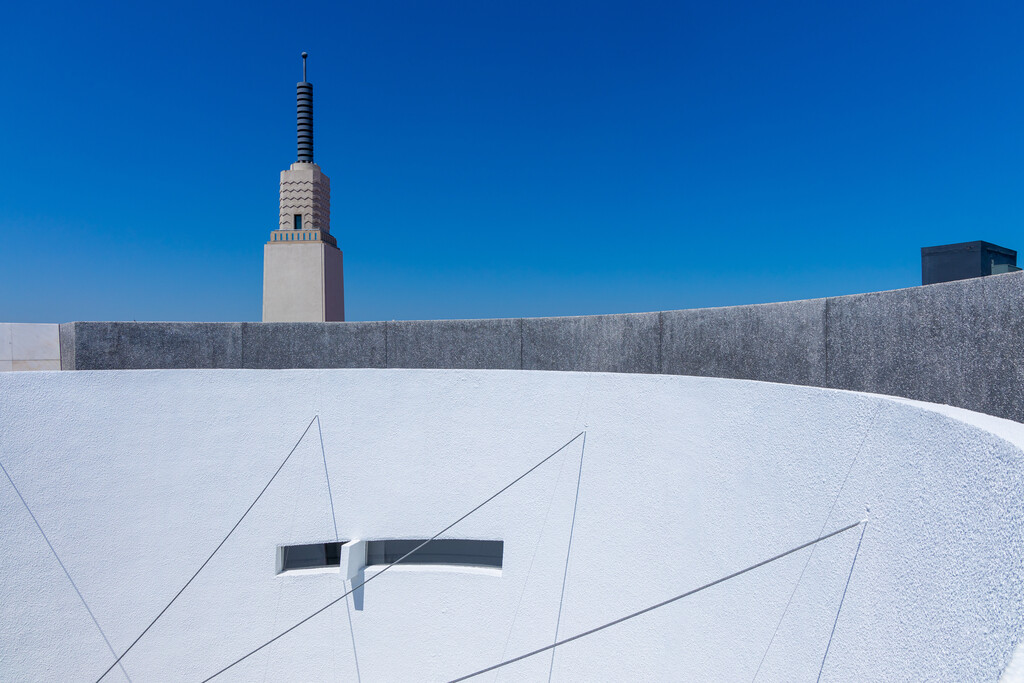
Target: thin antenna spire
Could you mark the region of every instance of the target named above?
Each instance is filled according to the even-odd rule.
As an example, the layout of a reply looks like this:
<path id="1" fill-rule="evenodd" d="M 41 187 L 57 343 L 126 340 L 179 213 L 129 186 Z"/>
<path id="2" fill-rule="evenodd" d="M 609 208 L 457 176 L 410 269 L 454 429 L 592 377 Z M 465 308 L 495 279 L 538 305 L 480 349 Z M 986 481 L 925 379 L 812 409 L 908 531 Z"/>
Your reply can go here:
<path id="1" fill-rule="evenodd" d="M 306 80 L 306 60 L 309 54 L 302 52 L 303 64 L 303 81 L 297 84 L 297 132 L 298 162 L 313 163 L 313 85 Z"/>

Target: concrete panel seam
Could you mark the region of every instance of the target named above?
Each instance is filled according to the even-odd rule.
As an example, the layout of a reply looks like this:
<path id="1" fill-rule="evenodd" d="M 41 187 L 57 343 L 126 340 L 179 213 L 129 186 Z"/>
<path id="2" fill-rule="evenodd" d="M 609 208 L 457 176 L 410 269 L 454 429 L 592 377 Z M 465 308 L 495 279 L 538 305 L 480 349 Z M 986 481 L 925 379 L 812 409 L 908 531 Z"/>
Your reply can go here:
<path id="1" fill-rule="evenodd" d="M 829 350 L 828 346 L 829 334 L 829 315 L 830 297 L 826 297 L 824 302 L 823 311 L 823 321 L 822 325 L 823 331 L 823 375 L 822 380 L 825 387 L 832 387 L 829 374 Z"/>
<path id="2" fill-rule="evenodd" d="M 658 342 L 657 346 L 658 354 L 658 361 L 657 366 L 659 374 L 664 374 L 664 366 L 663 362 L 664 354 L 663 346 L 664 340 L 664 311 L 658 313 Z"/>
<path id="3" fill-rule="evenodd" d="M 519 361 L 519 370 L 524 368 L 523 352 L 524 340 L 524 319 L 519 317 L 519 343 L 520 350 Z"/>

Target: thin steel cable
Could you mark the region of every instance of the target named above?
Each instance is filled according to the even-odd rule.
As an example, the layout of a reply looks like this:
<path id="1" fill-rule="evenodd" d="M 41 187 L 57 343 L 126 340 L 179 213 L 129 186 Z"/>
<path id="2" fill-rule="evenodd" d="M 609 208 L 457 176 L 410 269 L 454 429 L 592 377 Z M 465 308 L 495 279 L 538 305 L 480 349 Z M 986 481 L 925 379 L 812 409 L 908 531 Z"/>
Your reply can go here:
<path id="1" fill-rule="evenodd" d="M 538 462 L 521 475 L 456 520 L 410 551 L 360 583 L 287 629 L 203 680 L 201 683 L 206 683 L 223 673 L 325 611 L 388 570 L 401 562 L 455 526 L 500 495 L 552 458 L 579 438 L 585 432 L 581 432 L 553 452 Z"/>
<path id="2" fill-rule="evenodd" d="M 561 617 L 564 601 L 565 588 L 567 580 L 567 576 L 571 554 L 571 550 L 578 502 L 585 451 L 586 435 L 586 431 L 584 431 L 578 474 L 570 532 L 566 555 L 566 560 L 563 575 L 558 613 L 556 621 L 556 627 L 553 641 L 557 643 Z M 554 646 L 551 651 L 551 658 L 549 666 L 549 674 L 548 683 L 551 681 L 553 674 L 553 668 L 556 649 L 555 651 Z"/>
<path id="3" fill-rule="evenodd" d="M 349 600 L 346 596 L 345 602 L 346 612 L 348 619 L 353 652 L 353 657 L 355 668 L 357 683 L 361 683 L 361 675 L 358 660 L 358 656 L 354 636 L 354 629 L 351 617 L 351 612 L 349 608 Z"/>
<path id="4" fill-rule="evenodd" d="M 191 577 L 149 624 L 97 680 L 98 683 L 108 674 L 154 625 L 200 573 L 238 527 L 266 491 L 300 444 L 318 416 L 314 416 L 292 448 L 264 487 L 224 538 Z"/>
<path id="5" fill-rule="evenodd" d="M 304 489 L 300 489 L 300 494 L 293 496 L 292 511 L 289 517 L 288 532 L 286 538 L 290 539 L 294 538 L 295 522 L 300 501 L 304 500 L 301 494 L 305 492 Z M 281 612 L 280 607 L 286 582 L 279 581 L 277 597 L 273 613 L 274 617 L 271 632 L 276 631 Z M 269 669 L 273 655 L 272 648 L 269 649 L 265 658 L 264 669 L 264 673 L 262 683 L 266 683 L 269 675 Z M 283 550 L 277 551 L 283 555 Z M 284 560 L 281 556 L 278 560 Z"/>
<path id="6" fill-rule="evenodd" d="M 500 659 L 505 658 L 518 615 L 522 604 L 538 551 L 550 514 L 567 459 L 563 457 L 549 500 L 545 515 L 537 538 L 520 595 L 518 602 L 511 621 L 509 630 Z M 500 677 L 500 672 L 495 674 L 495 681 Z"/>
<path id="7" fill-rule="evenodd" d="M 116 657 L 116 653 L 106 635 L 78 587 L 35 516 L 8 472 L 0 461 L 0 468 L 7 478 L 38 530 L 78 596 L 111 653 Z M 131 679 L 121 664 L 120 668 L 126 679 L 131 683 Z"/>
<path id="8" fill-rule="evenodd" d="M 340 540 L 338 533 L 334 506 L 326 458 L 323 440 L 321 423 L 319 413 L 316 418 L 325 472 L 326 481 L 329 495 L 332 518 L 336 538 L 336 542 Z"/>
<path id="9" fill-rule="evenodd" d="M 830 636 L 825 650 L 816 683 L 820 683 L 825 663 L 835 632 L 837 624 L 854 569 L 855 565 L 867 527 L 868 522 L 864 519 L 862 530 L 852 562 L 837 611 Z"/>
<path id="10" fill-rule="evenodd" d="M 576 640 L 580 639 L 662 607 L 732 579 L 825 540 L 861 525 L 865 521 L 858 521 L 790 549 L 784 552 L 669 599 L 642 609 L 573 636 L 541 648 L 452 680 L 447 683 L 457 683 L 522 660 Z"/>
<path id="11" fill-rule="evenodd" d="M 331 490 L 322 433 L 322 424 L 319 415 L 319 381 L 322 375 L 318 372 L 318 411 L 315 418 L 317 422 L 326 480 L 330 501 L 330 505 L 336 538 L 336 542 L 340 541 L 334 514 L 333 498 Z M 284 588 L 284 583 L 280 583 L 274 613 L 274 621 L 272 631 L 276 630 L 280 609 L 280 604 Z M 289 526 L 289 539 L 294 529 L 295 513 L 302 498 L 301 491 L 294 498 L 293 508 Z M 272 650 L 268 650 L 264 670 L 263 682 L 266 681 L 269 674 L 269 667 L 272 656 Z"/>
<path id="12" fill-rule="evenodd" d="M 824 531 L 830 520 L 835 507 L 854 467 L 860 456 L 868 436 L 873 429 L 878 414 L 881 408 L 880 403 L 874 410 L 869 424 L 862 437 L 844 477 L 820 529 L 819 534 Z M 790 594 L 783 611 L 779 618 L 772 635 L 760 660 L 751 683 L 755 682 L 784 620 L 815 551 L 812 547 Z"/>
<path id="13" fill-rule="evenodd" d="M 322 433 L 322 425 L 318 412 L 317 417 L 317 424 L 322 456 L 325 472 L 325 476 L 329 497 L 330 507 L 335 535 L 335 542 L 340 543 L 340 538 L 337 526 L 335 510 L 329 476 L 329 472 L 326 457 Z M 332 660 L 332 672 L 334 675 L 334 680 L 337 680 L 337 653 L 336 648 L 331 648 Z M 350 614 L 349 616 L 350 638 L 351 636 L 353 644 L 353 652 L 355 652 L 354 641 L 354 634 L 352 630 L 352 624 Z M 346 612 L 348 605 L 346 599 Z M 358 662 L 356 666 L 358 674 Z M 337 622 L 335 626 L 337 631 Z M 320 376 L 318 373 L 318 381 Z"/>

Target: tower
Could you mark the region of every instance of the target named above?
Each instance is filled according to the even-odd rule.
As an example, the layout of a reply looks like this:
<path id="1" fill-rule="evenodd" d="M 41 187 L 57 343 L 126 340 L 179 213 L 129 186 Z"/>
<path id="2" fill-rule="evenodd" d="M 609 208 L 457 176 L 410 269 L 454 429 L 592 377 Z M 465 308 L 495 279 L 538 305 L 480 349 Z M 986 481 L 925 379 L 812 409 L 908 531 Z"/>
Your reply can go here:
<path id="1" fill-rule="evenodd" d="M 279 224 L 264 247 L 263 308 L 263 322 L 311 322 L 344 320 L 343 256 L 330 232 L 330 180 L 313 160 L 313 85 L 305 79 L 307 53 L 303 52 L 303 81 L 297 84 L 297 161 L 280 174 L 280 207 Z"/>

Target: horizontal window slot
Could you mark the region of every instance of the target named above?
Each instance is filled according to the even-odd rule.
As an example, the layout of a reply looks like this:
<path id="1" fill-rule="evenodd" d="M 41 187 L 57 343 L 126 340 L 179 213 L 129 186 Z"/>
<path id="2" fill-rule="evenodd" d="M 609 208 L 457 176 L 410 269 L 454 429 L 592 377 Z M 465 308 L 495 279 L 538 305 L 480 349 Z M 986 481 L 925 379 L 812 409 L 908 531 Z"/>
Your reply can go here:
<path id="1" fill-rule="evenodd" d="M 411 552 L 412 554 L 401 562 L 401 566 L 439 565 L 494 568 L 501 569 L 503 565 L 503 540 L 441 539 L 435 540 L 416 550 L 427 539 L 388 539 L 365 541 L 365 566 L 362 557 L 351 559 L 360 567 L 382 566 L 392 564 Z M 301 570 L 341 568 L 341 547 L 349 541 L 335 542 L 295 545 L 278 547 L 278 573 Z"/>
<path id="2" fill-rule="evenodd" d="M 341 542 L 288 546 L 282 547 L 282 562 L 281 571 L 327 567 L 336 567 L 340 566 Z"/>
<path id="3" fill-rule="evenodd" d="M 454 565 L 501 568 L 503 559 L 503 541 L 454 539 L 439 539 L 431 542 L 402 561 L 401 565 Z M 367 541 L 367 566 L 392 564 L 423 543 L 428 539 L 398 539 Z"/>

